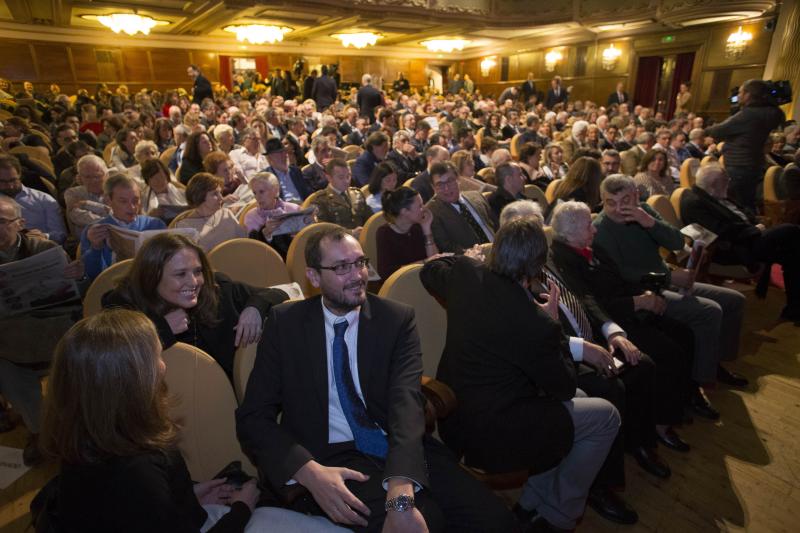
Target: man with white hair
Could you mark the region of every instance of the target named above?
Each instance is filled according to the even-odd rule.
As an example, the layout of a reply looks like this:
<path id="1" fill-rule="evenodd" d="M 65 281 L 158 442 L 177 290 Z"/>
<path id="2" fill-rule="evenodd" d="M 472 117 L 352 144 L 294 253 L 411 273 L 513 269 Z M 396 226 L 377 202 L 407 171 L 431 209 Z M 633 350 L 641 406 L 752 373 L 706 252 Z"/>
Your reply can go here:
<path id="1" fill-rule="evenodd" d="M 103 187 L 108 175 L 108 169 L 104 160 L 98 156 L 90 154 L 82 157 L 77 163 L 77 173 L 76 180 L 80 185 L 67 189 L 64 194 L 66 209 L 66 216 L 72 236 L 78 238 L 85 227 L 101 219 L 110 214 L 110 208 L 104 201 L 104 194 Z"/>
<path id="2" fill-rule="evenodd" d="M 506 162 L 494 167 L 494 170 L 497 189 L 491 193 L 487 200 L 495 217 L 499 220 L 500 215 L 505 206 L 515 201 L 524 199 L 523 191 L 525 182 L 520 166 L 515 162 Z"/>
<path id="3" fill-rule="evenodd" d="M 396 171 L 398 183 L 401 184 L 411 177 L 415 176 L 420 169 L 417 152 L 408 132 L 404 130 L 400 130 L 393 135 L 393 149 L 386 155 L 386 160 L 393 165 Z"/>
<path id="4" fill-rule="evenodd" d="M 173 128 L 173 136 L 175 144 L 177 148 L 170 159 L 168 166 L 171 171 L 175 173 L 182 162 L 182 159 L 185 148 L 185 142 L 191 133 L 190 129 L 186 125 L 180 124 Z"/>
<path id="5" fill-rule="evenodd" d="M 703 128 L 693 128 L 689 133 L 688 138 L 689 142 L 685 145 L 691 157 L 703 160 L 702 159 L 705 155 L 706 150 L 704 141 L 705 139 L 705 134 Z"/>
<path id="6" fill-rule="evenodd" d="M 509 150 L 504 148 L 499 148 L 492 152 L 489 160 L 492 168 L 496 169 L 501 165 L 506 164 L 512 162 L 513 158 Z"/>
<path id="7" fill-rule="evenodd" d="M 697 415 L 716 420 L 720 413 L 714 409 L 703 394 L 701 387 L 712 385 L 718 380 L 738 386 L 746 386 L 747 380 L 728 371 L 718 363 L 722 360 L 733 360 L 737 357 L 742 326 L 745 297 L 735 290 L 694 282 L 695 272 L 684 268 L 670 269 L 659 253 L 661 247 L 671 250 L 681 250 L 684 246 L 684 238 L 680 231 L 666 222 L 646 203 L 640 203 L 636 184 L 631 177 L 619 174 L 607 177 L 601 184 L 603 211 L 594 222 L 597 230 L 593 246 L 602 249 L 609 257 L 613 257 L 623 279 L 644 291 L 647 287 L 644 277 L 654 273 L 665 275 L 665 289 L 660 293 L 666 301 L 665 315 L 689 326 L 694 333 L 694 365 L 692 375 L 695 384 L 691 405 Z"/>
<path id="8" fill-rule="evenodd" d="M 564 161 L 570 164 L 575 153 L 580 149 L 586 147 L 586 140 L 588 132 L 589 123 L 584 120 L 578 120 L 573 123 L 570 137 L 560 143 L 564 154 Z"/>
<path id="9" fill-rule="evenodd" d="M 362 77 L 362 87 L 357 91 L 356 101 L 359 108 L 359 112 L 360 116 L 365 117 L 368 121 L 372 122 L 376 108 L 383 105 L 383 98 L 379 90 L 372 86 L 372 76 L 365 73 Z"/>
<path id="10" fill-rule="evenodd" d="M 764 276 L 769 276 L 770 264 L 777 263 L 783 267 L 786 296 L 786 304 L 780 317 L 800 324 L 800 226 L 793 224 L 782 224 L 768 228 L 758 223 L 739 205 L 728 199 L 728 188 L 730 181 L 726 171 L 716 162 L 699 168 L 697 173 L 695 185 L 682 195 L 680 208 L 683 221 L 688 224 L 697 223 L 718 235 L 713 258 L 715 262 L 723 264 L 743 264 L 753 272 L 765 264 Z"/>
<path id="11" fill-rule="evenodd" d="M 320 190 L 327 186 L 327 178 L 325 168 L 328 163 L 333 157 L 331 142 L 328 137 L 321 135 L 317 135 L 313 140 L 311 144 L 311 151 L 314 161 L 302 170 L 303 177 L 313 190 Z"/>
<path id="12" fill-rule="evenodd" d="M 168 111 L 169 119 L 170 123 L 173 128 L 181 124 L 183 120 L 182 111 L 180 107 L 176 105 L 170 106 Z"/>

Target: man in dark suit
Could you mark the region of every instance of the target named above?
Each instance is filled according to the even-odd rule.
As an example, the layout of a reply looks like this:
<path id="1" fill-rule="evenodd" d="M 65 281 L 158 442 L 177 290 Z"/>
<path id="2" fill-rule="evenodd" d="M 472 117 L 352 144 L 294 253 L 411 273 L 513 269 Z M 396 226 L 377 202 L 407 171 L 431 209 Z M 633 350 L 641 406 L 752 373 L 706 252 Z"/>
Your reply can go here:
<path id="1" fill-rule="evenodd" d="M 359 117 L 356 121 L 355 126 L 347 137 L 345 145 L 363 146 L 367 138 L 368 126 L 367 118 Z"/>
<path id="2" fill-rule="evenodd" d="M 264 170 L 274 174 L 279 180 L 281 189 L 280 196 L 282 200 L 297 203 L 302 203 L 313 191 L 312 186 L 305 180 L 301 171 L 297 166 L 289 164 L 287 152 L 281 140 L 275 138 L 271 138 L 267 140 L 265 148 L 267 159 L 270 165 Z"/>
<path id="3" fill-rule="evenodd" d="M 372 123 L 375 113 L 375 109 L 383 105 L 383 97 L 378 89 L 372 86 L 372 76 L 366 73 L 362 77 L 362 86 L 357 93 L 357 104 L 359 107 L 359 115 L 366 118 Z"/>
<path id="4" fill-rule="evenodd" d="M 705 157 L 706 153 L 705 141 L 704 140 L 705 134 L 703 128 L 694 128 L 689 133 L 688 138 L 689 142 L 687 142 L 686 147 L 691 157 L 701 160 Z"/>
<path id="5" fill-rule="evenodd" d="M 303 176 L 307 183 L 311 185 L 314 190 L 324 189 L 327 185 L 327 177 L 325 169 L 327 164 L 333 157 L 332 148 L 334 148 L 329 138 L 319 134 L 312 142 L 311 147 L 314 157 L 314 162 L 308 165 L 302 169 Z"/>
<path id="6" fill-rule="evenodd" d="M 335 80 L 328 75 L 328 69 L 327 65 L 323 65 L 321 69 L 322 76 L 316 79 L 313 84 L 311 97 L 315 102 L 319 111 L 323 111 L 336 101 L 338 97 L 337 86 Z"/>
<path id="7" fill-rule="evenodd" d="M 548 303 L 541 304 L 532 297 L 544 292 L 537 279 L 547 254 L 547 242 L 542 228 L 531 220 L 515 220 L 499 230 L 487 267 L 465 256 L 435 259 L 425 264 L 420 277 L 427 290 L 447 302 L 447 338 L 436 378 L 453 388 L 458 402 L 455 412 L 440 423 L 440 433 L 447 445 L 463 456 L 466 464 L 494 473 L 526 469 L 532 472 L 518 501 L 522 512 L 536 511 L 538 515 L 532 531 L 552 531 L 551 526 L 571 531 L 583 513 L 588 491 L 617 433 L 620 421 L 618 411 L 606 400 L 585 397 L 577 387 L 575 369 L 558 318 L 557 294 L 551 290 Z"/>
<path id="8" fill-rule="evenodd" d="M 373 132 L 367 139 L 365 146 L 365 150 L 357 159 L 353 167 L 353 181 L 360 187 L 368 184 L 375 165 L 385 159 L 390 147 L 390 141 L 387 135 L 381 132 Z"/>
<path id="9" fill-rule="evenodd" d="M 492 242 L 497 223 L 487 202 L 481 193 L 474 191 L 460 192 L 458 175 L 455 167 L 450 161 L 434 164 L 429 170 L 435 195 L 427 204 L 434 218 L 432 225 L 434 240 L 440 252 L 461 254 L 476 245 Z"/>
<path id="10" fill-rule="evenodd" d="M 316 231 L 309 239 L 305 252 L 308 279 L 323 295 L 272 309 L 242 405 L 237 411 L 237 433 L 243 449 L 257 464 L 263 482 L 282 495 L 287 489 L 293 479 L 311 494 L 294 500 L 294 510 L 326 516 L 359 532 L 387 530 L 418 531 L 511 531 L 515 527 L 513 516 L 487 488 L 469 476 L 439 442 L 424 435 L 424 397 L 420 386 L 422 362 L 412 308 L 366 293 L 368 262 L 357 240 L 340 227 Z"/>
<path id="11" fill-rule="evenodd" d="M 425 170 L 412 179 L 411 187 L 421 195 L 423 202 L 427 202 L 435 195 L 431 181 L 430 170 L 434 164 L 450 160 L 450 155 L 447 149 L 438 145 L 433 145 L 426 150 L 425 157 L 427 165 Z"/>
<path id="12" fill-rule="evenodd" d="M 545 108 L 551 109 L 556 105 L 560 103 L 566 104 L 568 97 L 568 91 L 562 87 L 560 76 L 555 76 L 551 81 L 551 87 L 548 91 L 545 103 Z"/>
<path id="13" fill-rule="evenodd" d="M 759 223 L 740 205 L 728 199 L 728 190 L 730 179 L 725 169 L 715 162 L 699 168 L 694 186 L 682 195 L 680 208 L 683 221 L 688 224 L 697 223 L 718 235 L 713 256 L 715 262 L 723 264 L 741 264 L 756 272 L 761 263 L 771 264 L 776 263 L 782 265 L 785 284 L 786 304 L 781 314 L 781 318 L 794 321 L 800 320 L 800 226 L 793 224 L 781 224 L 767 228 Z"/>
<path id="14" fill-rule="evenodd" d="M 309 163 L 304 155 L 308 147 L 307 139 L 307 135 L 305 131 L 305 126 L 301 118 L 293 117 L 289 117 L 286 121 L 288 131 L 283 140 L 288 144 L 294 155 L 295 163 L 298 167 L 302 167 Z"/>
<path id="15" fill-rule="evenodd" d="M 530 71 L 527 76 L 527 80 L 521 85 L 520 90 L 522 97 L 522 103 L 527 104 L 532 96 L 537 96 L 536 89 L 534 78 L 534 74 Z"/>
<path id="16" fill-rule="evenodd" d="M 193 86 L 193 103 L 201 104 L 204 99 L 208 98 L 213 100 L 213 93 L 211 85 L 208 79 L 203 76 L 199 68 L 195 65 L 190 65 L 187 69 L 187 73 L 194 83 Z"/>
<path id="17" fill-rule="evenodd" d="M 495 219 L 499 221 L 500 213 L 505 206 L 514 201 L 526 198 L 522 193 L 524 188 L 525 182 L 521 169 L 518 164 L 514 162 L 498 165 L 495 169 L 495 178 L 497 189 L 489 196 L 487 200 Z"/>
<path id="18" fill-rule="evenodd" d="M 310 72 L 310 75 L 305 78 L 303 86 L 303 101 L 307 100 L 312 98 L 312 91 L 315 80 L 316 81 L 318 73 L 315 69 Z"/>
<path id="19" fill-rule="evenodd" d="M 391 163 L 395 167 L 396 171 L 398 184 L 402 184 L 410 178 L 416 175 L 419 169 L 416 149 L 412 143 L 408 131 L 402 130 L 395 133 L 393 140 L 393 149 L 387 154 L 386 161 Z"/>
<path id="20" fill-rule="evenodd" d="M 629 102 L 628 93 L 624 91 L 625 84 L 622 82 L 618 82 L 616 86 L 616 91 L 610 94 L 607 101 L 607 107 L 616 104 L 618 105 Z"/>

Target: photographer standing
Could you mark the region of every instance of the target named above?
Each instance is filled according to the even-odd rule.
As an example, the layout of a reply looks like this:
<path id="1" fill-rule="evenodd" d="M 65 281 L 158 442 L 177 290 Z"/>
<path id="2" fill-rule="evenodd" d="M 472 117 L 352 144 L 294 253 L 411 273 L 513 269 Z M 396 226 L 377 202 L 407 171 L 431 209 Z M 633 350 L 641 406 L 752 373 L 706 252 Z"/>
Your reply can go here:
<path id="1" fill-rule="evenodd" d="M 722 152 L 725 157 L 725 168 L 731 180 L 732 195 L 738 202 L 754 214 L 756 209 L 756 191 L 759 181 L 763 178 L 764 146 L 770 133 L 784 122 L 786 116 L 777 106 L 771 97 L 767 83 L 762 80 L 752 79 L 747 81 L 740 87 L 738 95 L 740 110 L 721 123 L 706 130 L 706 135 L 713 137 L 717 142 L 725 141 Z"/>

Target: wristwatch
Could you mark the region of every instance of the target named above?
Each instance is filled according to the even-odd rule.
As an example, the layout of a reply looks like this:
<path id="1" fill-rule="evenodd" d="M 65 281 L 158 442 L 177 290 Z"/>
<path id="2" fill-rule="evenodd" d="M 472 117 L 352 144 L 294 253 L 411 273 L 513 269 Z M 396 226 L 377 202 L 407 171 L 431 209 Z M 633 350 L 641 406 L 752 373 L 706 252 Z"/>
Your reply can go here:
<path id="1" fill-rule="evenodd" d="M 404 494 L 402 494 L 385 502 L 385 511 L 393 510 L 399 512 L 403 512 L 415 507 L 415 502 L 414 497 Z"/>

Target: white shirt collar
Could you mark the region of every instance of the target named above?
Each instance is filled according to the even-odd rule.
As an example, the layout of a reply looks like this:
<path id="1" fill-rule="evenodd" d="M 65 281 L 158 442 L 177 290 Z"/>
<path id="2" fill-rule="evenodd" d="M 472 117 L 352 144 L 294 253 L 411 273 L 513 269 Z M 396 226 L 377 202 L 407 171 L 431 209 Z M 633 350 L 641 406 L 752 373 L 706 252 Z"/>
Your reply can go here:
<path id="1" fill-rule="evenodd" d="M 323 311 L 324 320 L 326 325 L 332 328 L 335 323 L 340 321 L 343 317 L 348 323 L 348 328 L 352 327 L 358 320 L 360 312 L 360 306 L 349 312 L 343 316 L 336 315 L 327 308 L 324 303 L 324 296 L 320 300 Z"/>

